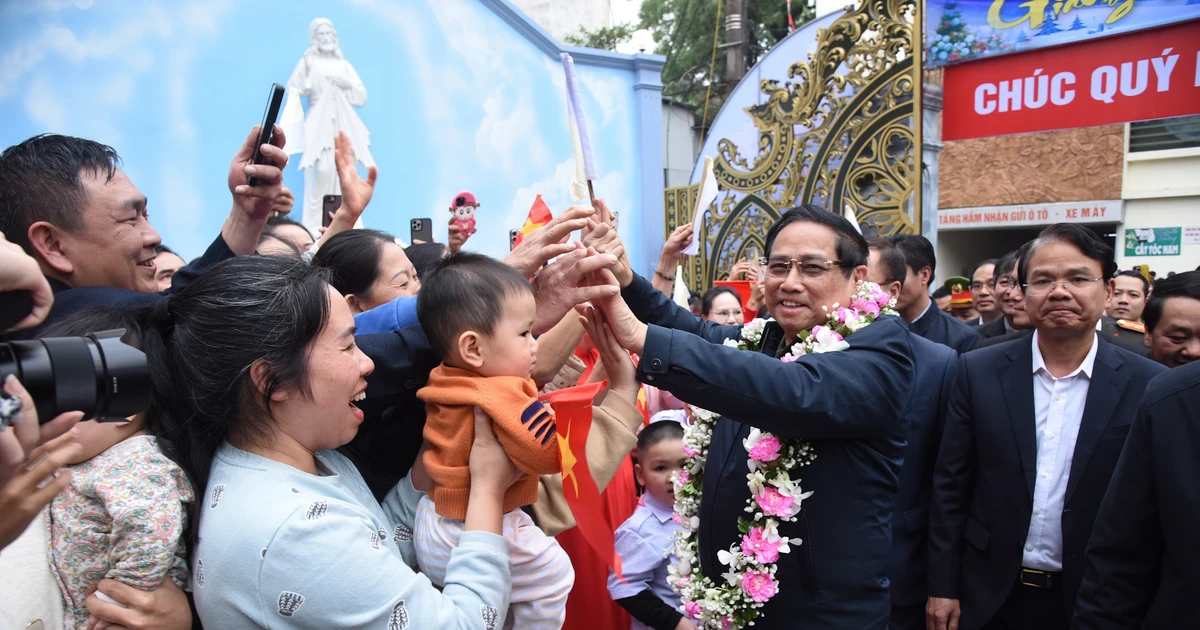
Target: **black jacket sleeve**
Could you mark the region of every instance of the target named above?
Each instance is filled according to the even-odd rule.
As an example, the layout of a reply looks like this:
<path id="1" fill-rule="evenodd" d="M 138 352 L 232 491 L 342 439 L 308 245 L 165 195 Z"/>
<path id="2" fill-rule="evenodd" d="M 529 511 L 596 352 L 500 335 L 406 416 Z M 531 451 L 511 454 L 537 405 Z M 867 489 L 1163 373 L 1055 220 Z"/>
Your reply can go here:
<path id="1" fill-rule="evenodd" d="M 633 596 L 615 600 L 614 601 L 640 622 L 656 630 L 673 630 L 683 617 L 682 613 L 668 605 L 649 590 L 645 590 Z"/>

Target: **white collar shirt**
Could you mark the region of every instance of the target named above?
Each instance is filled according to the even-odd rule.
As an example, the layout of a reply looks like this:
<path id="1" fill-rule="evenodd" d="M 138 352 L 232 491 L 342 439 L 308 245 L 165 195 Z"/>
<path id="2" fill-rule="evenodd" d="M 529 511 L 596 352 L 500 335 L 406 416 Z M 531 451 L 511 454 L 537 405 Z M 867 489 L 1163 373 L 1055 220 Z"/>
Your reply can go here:
<path id="1" fill-rule="evenodd" d="M 911 322 L 909 322 L 910 325 L 915 323 L 927 314 L 935 305 L 933 300 L 931 299 L 927 305 L 926 309 Z"/>
<path id="2" fill-rule="evenodd" d="M 1053 572 L 1062 571 L 1062 515 L 1076 441 L 1084 412 L 1098 346 L 1098 339 L 1093 335 L 1092 346 L 1081 364 L 1068 375 L 1056 379 L 1047 369 L 1039 344 L 1039 337 L 1036 330 L 1032 337 L 1032 369 L 1037 453 L 1032 514 L 1023 553 L 1022 567 Z"/>

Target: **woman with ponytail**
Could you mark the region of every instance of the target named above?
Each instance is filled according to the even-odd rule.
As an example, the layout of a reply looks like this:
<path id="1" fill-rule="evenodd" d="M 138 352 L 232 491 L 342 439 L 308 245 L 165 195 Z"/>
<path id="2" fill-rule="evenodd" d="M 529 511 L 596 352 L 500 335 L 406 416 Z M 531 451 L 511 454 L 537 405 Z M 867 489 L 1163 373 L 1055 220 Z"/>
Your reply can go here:
<path id="1" fill-rule="evenodd" d="M 351 461 L 334 450 L 354 439 L 364 415 L 355 403 L 369 396 L 365 379 L 374 366 L 355 344 L 353 318 L 344 298 L 327 283 L 323 271 L 294 260 L 264 257 L 241 257 L 222 262 L 160 307 L 146 313 L 142 344 L 154 369 L 156 420 L 166 453 L 184 469 L 198 493 L 189 516 L 188 544 L 194 601 L 203 624 L 213 628 L 366 627 L 496 628 L 506 615 L 510 592 L 508 546 L 500 535 L 504 492 L 520 474 L 496 441 L 487 418 L 476 414 L 476 437 L 470 460 L 472 486 L 464 536 L 450 557 L 445 588 L 440 592 L 415 571 L 412 525 L 419 494 L 406 476 L 378 503 Z"/>

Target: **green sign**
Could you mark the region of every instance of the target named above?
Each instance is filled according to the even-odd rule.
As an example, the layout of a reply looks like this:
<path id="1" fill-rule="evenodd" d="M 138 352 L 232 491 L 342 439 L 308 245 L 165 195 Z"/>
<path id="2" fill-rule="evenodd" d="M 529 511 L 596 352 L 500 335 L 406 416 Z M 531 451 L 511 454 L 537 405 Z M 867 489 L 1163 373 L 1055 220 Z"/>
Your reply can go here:
<path id="1" fill-rule="evenodd" d="M 1181 234 L 1182 230 L 1179 226 L 1170 228 L 1153 228 L 1125 229 L 1125 256 L 1170 256 L 1181 255 Z"/>

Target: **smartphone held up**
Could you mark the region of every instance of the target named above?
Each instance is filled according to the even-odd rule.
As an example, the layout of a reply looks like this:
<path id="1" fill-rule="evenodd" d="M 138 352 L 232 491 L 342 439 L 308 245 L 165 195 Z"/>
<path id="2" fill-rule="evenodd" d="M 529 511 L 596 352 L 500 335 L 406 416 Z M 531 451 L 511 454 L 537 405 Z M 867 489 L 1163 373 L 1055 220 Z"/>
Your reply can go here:
<path id="1" fill-rule="evenodd" d="M 271 142 L 274 130 L 282 105 L 285 88 L 277 83 L 273 83 L 271 88 L 258 139 L 252 161 L 253 164 L 265 164 L 265 159 L 261 151 L 262 146 Z M 250 177 L 247 183 L 251 186 L 257 186 L 259 181 L 256 177 Z"/>

